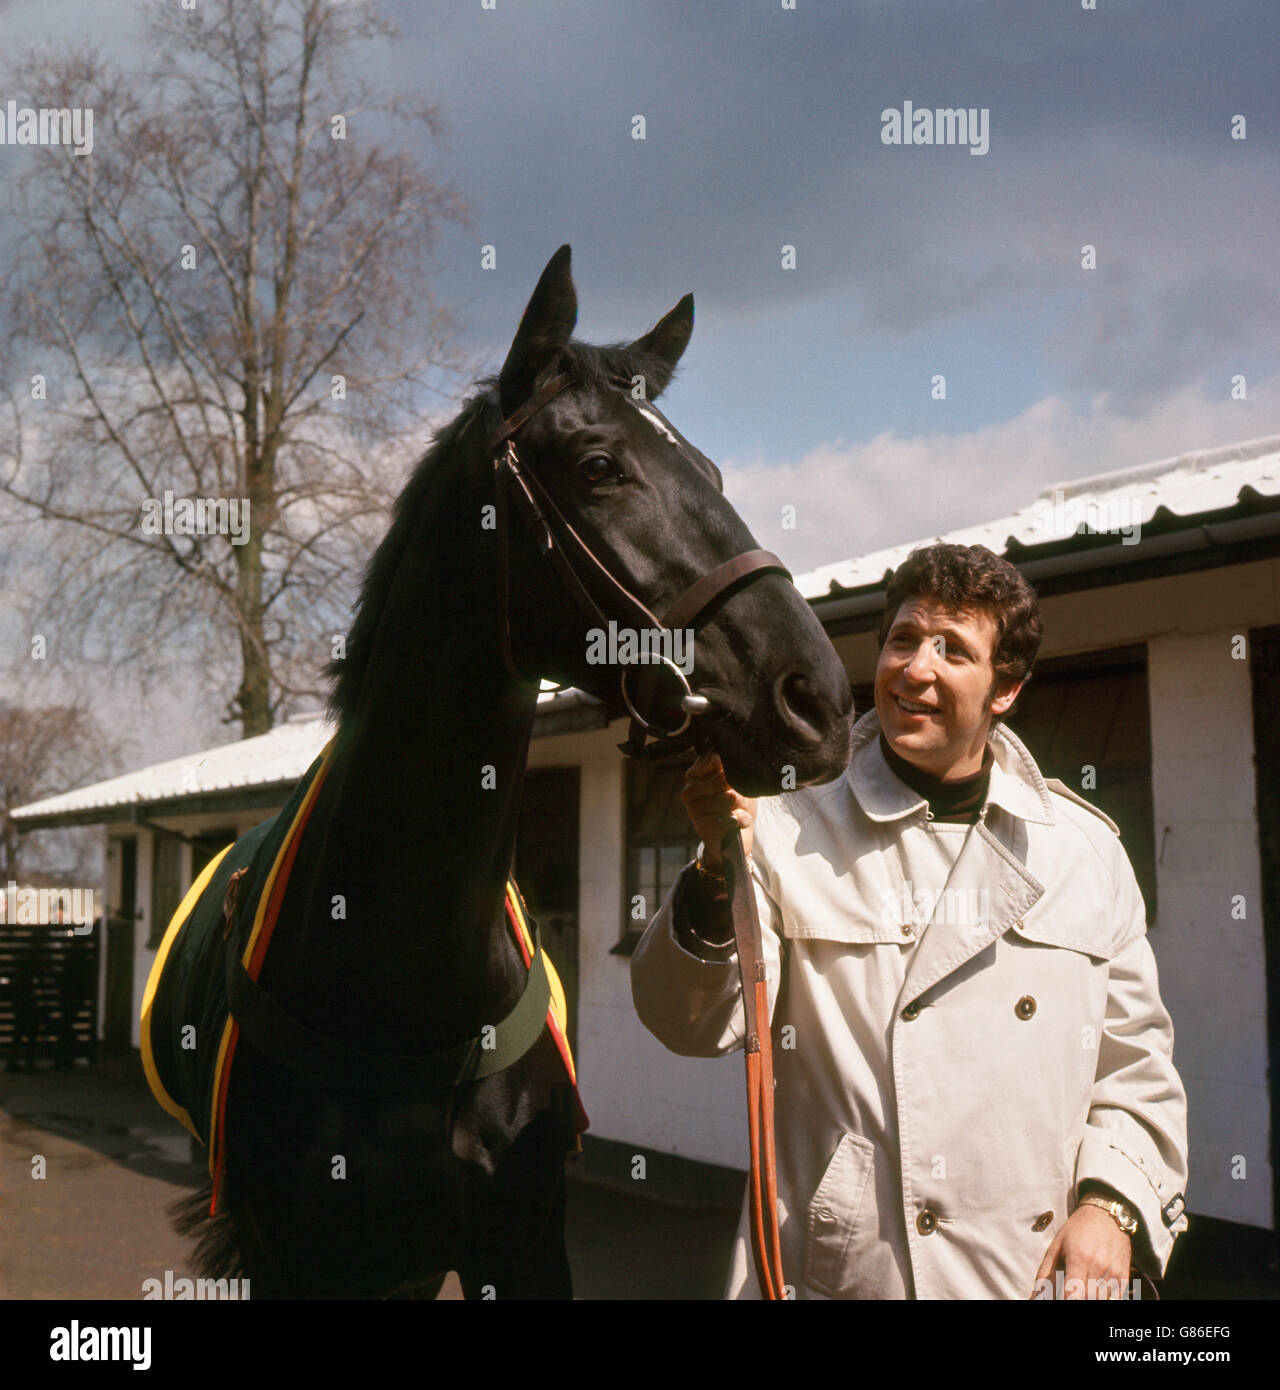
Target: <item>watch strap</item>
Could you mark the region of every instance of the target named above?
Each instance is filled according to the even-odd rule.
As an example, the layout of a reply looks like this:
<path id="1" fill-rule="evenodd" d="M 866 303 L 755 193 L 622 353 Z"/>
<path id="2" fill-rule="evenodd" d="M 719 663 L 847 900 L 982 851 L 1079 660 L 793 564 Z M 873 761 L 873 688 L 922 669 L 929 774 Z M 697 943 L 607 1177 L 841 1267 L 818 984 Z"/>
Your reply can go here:
<path id="1" fill-rule="evenodd" d="M 1088 1193 L 1079 1199 L 1079 1205 L 1093 1205 L 1107 1212 L 1115 1219 L 1121 1230 L 1131 1237 L 1138 1232 L 1138 1221 L 1136 1216 L 1128 1205 L 1121 1201 L 1109 1199 L 1095 1193 Z"/>

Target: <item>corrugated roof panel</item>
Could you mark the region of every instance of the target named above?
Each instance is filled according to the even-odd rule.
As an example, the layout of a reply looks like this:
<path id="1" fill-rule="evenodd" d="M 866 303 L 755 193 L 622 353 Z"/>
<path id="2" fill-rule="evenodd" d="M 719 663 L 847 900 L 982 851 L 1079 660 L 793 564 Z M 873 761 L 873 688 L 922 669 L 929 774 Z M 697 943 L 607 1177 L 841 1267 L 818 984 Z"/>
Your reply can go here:
<path id="1" fill-rule="evenodd" d="M 811 600 L 829 596 L 833 584 L 844 590 L 876 585 L 916 548 L 939 541 L 968 545 L 983 544 L 998 554 L 1005 554 L 1011 540 L 1027 548 L 1069 539 L 1083 520 L 1096 530 L 1119 530 L 1129 525 L 1147 526 L 1160 508 L 1181 519 L 1235 507 L 1247 488 L 1267 498 L 1280 498 L 1280 435 L 1188 454 L 1088 478 L 1052 485 L 1026 506 L 1006 516 L 835 563 L 797 576 L 795 585 Z"/>
<path id="2" fill-rule="evenodd" d="M 144 768 L 17 808 L 11 814 L 15 821 L 174 800 L 237 788 L 252 788 L 291 784 L 302 776 L 335 730 L 326 715 L 292 720 L 258 736 L 221 745 Z M 582 693 L 572 690 L 563 692 L 544 691 L 539 696 L 539 712 L 583 702 Z"/>
<path id="3" fill-rule="evenodd" d="M 16 822 L 33 817 L 151 803 L 222 790 L 287 783 L 299 779 L 330 737 L 333 728 L 323 716 L 282 724 L 267 733 L 173 759 L 18 808 L 12 813 Z"/>

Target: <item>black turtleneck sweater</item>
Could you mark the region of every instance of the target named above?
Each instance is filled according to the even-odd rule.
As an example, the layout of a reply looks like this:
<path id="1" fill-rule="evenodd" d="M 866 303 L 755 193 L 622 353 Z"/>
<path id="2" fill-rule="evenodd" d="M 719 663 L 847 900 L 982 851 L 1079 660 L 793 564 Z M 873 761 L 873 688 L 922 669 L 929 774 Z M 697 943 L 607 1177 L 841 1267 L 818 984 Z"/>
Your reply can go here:
<path id="1" fill-rule="evenodd" d="M 981 770 L 967 778 L 946 782 L 920 769 L 894 752 L 882 732 L 879 737 L 880 749 L 891 771 L 910 788 L 926 798 L 935 821 L 974 823 L 986 799 L 993 756 L 990 746 L 985 747 Z"/>

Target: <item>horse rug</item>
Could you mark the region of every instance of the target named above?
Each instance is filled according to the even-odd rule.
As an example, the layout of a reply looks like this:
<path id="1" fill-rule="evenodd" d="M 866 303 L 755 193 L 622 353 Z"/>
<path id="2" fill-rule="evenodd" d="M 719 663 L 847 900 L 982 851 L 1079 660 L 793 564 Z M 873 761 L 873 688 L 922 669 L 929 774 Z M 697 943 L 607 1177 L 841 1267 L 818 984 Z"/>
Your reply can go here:
<path id="1" fill-rule="evenodd" d="M 206 1147 L 213 1188 L 211 1212 L 216 1211 L 224 1171 L 227 1094 L 240 1026 L 229 1005 L 230 980 L 238 962 L 250 982 L 261 974 L 300 840 L 333 757 L 332 740 L 301 780 L 283 809 L 224 849 L 203 869 L 174 913 L 156 955 L 144 993 L 141 1016 L 141 1053 L 145 1072 L 156 1101 Z M 544 968 L 550 989 L 546 1018 L 572 1087 L 575 1136 L 589 1126 L 577 1089 L 576 1070 L 567 1037 L 567 1013 L 563 988 L 550 959 L 537 943 L 537 932 L 514 879 L 507 880 L 504 914 L 529 972 Z"/>

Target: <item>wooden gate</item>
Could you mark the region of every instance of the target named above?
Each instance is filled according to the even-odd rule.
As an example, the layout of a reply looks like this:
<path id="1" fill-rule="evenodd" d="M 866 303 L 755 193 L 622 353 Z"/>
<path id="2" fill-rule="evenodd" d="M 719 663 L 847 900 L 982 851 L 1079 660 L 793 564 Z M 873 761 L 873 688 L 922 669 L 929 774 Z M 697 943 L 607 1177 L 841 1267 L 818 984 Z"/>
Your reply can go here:
<path id="1" fill-rule="evenodd" d="M 83 935 L 61 926 L 5 925 L 0 926 L 0 1055 L 11 1067 L 45 1060 L 68 1066 L 77 1058 L 95 1060 L 100 925 Z"/>

